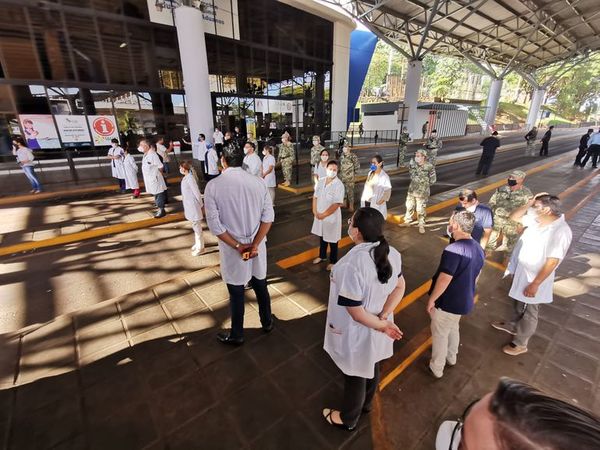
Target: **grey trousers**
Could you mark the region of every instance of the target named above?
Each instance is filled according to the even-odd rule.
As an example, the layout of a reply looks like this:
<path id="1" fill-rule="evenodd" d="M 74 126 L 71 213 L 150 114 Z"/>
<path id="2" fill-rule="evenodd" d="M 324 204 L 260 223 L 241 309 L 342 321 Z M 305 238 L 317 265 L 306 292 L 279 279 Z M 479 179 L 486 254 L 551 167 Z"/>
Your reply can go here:
<path id="1" fill-rule="evenodd" d="M 537 328 L 539 311 L 540 304 L 529 304 L 514 300 L 514 311 L 512 319 L 510 322 L 516 334 L 513 338 L 513 344 L 518 346 L 527 347 L 529 339 L 533 336 Z"/>

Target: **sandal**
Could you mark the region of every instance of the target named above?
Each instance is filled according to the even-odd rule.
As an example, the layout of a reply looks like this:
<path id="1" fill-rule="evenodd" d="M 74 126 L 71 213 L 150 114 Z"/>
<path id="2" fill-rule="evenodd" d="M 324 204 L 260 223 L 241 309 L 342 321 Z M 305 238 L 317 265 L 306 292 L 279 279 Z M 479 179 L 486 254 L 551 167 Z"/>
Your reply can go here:
<path id="1" fill-rule="evenodd" d="M 337 423 L 333 421 L 332 416 L 333 412 L 337 411 L 333 409 L 325 408 L 322 412 L 323 416 L 327 422 L 329 424 L 337 428 L 339 428 L 348 431 L 353 431 L 355 427 L 351 428 L 342 423 Z"/>

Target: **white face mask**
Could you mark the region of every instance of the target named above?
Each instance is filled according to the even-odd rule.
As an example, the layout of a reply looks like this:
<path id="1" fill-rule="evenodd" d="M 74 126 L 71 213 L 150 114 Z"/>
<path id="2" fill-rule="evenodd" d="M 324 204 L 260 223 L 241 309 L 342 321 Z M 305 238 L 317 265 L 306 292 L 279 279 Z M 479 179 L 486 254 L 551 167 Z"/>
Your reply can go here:
<path id="1" fill-rule="evenodd" d="M 326 155 L 321 155 L 321 161 L 325 162 L 328 161 L 329 157 Z"/>
<path id="2" fill-rule="evenodd" d="M 141 146 L 140 145 L 137 149 L 140 153 L 144 153 L 144 148 Z"/>
<path id="3" fill-rule="evenodd" d="M 475 204 L 473 205 L 469 206 L 468 205 L 465 209 L 470 212 L 473 212 L 474 213 L 476 209 L 477 205 Z"/>
<path id="4" fill-rule="evenodd" d="M 535 219 L 537 219 L 539 215 L 539 213 L 537 209 L 533 207 L 529 207 L 526 214 Z"/>
<path id="5" fill-rule="evenodd" d="M 415 161 L 419 164 L 421 164 L 424 160 L 424 158 L 422 157 L 415 157 Z"/>
<path id="6" fill-rule="evenodd" d="M 115 147 L 116 149 L 117 145 L 116 143 L 112 143 L 111 145 L 114 149 Z"/>
<path id="7" fill-rule="evenodd" d="M 435 450 L 448 450 L 449 448 L 452 450 L 457 450 L 459 446 L 461 439 L 461 432 L 457 429 L 458 421 L 444 421 L 440 426 L 437 433 L 435 441 Z M 453 445 L 450 447 L 451 443 Z"/>
<path id="8" fill-rule="evenodd" d="M 355 242 L 355 238 L 351 233 L 351 229 L 353 228 L 349 225 L 347 232 L 348 235 L 353 242 Z"/>
<path id="9" fill-rule="evenodd" d="M 244 147 L 243 152 L 245 153 L 243 154 L 248 154 L 249 151 L 248 148 Z"/>
<path id="10" fill-rule="evenodd" d="M 319 145 L 320 141 L 316 140 L 313 140 L 312 142 L 314 147 L 315 146 Z"/>
<path id="11" fill-rule="evenodd" d="M 264 151 L 262 152 L 263 156 L 267 156 L 268 152 L 266 151 Z"/>
<path id="12" fill-rule="evenodd" d="M 349 153 L 349 151 L 350 151 L 348 147 L 344 147 L 343 150 L 344 153 Z"/>
<path id="13" fill-rule="evenodd" d="M 328 178 L 335 178 L 337 175 L 337 171 L 331 169 L 327 169 L 326 173 Z"/>
<path id="14" fill-rule="evenodd" d="M 182 175 L 186 175 L 185 171 L 181 166 L 179 170 L 179 171 Z"/>

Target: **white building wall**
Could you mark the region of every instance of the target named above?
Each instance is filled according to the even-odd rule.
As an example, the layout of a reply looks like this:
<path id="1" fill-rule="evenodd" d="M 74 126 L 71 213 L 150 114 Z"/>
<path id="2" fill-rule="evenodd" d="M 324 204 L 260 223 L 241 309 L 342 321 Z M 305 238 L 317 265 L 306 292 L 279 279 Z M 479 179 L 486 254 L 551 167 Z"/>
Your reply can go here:
<path id="1" fill-rule="evenodd" d="M 347 117 L 348 99 L 349 77 L 350 43 L 350 34 L 353 29 L 343 22 L 334 22 L 333 51 L 333 65 L 331 79 L 332 88 L 331 95 L 332 102 L 331 113 L 331 131 L 345 131 L 347 127 Z"/>
<path id="2" fill-rule="evenodd" d="M 363 115 L 363 119 L 362 121 L 364 131 L 389 130 L 399 130 L 399 125 L 397 121 L 397 111 L 392 114 L 380 115 Z"/>

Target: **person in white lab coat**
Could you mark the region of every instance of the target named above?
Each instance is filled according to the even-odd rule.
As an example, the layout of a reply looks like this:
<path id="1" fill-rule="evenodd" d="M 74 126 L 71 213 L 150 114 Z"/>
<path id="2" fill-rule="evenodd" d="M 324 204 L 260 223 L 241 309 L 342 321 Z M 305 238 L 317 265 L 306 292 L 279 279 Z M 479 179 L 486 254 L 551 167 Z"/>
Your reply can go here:
<path id="1" fill-rule="evenodd" d="M 207 182 L 219 176 L 220 172 L 218 163 L 219 161 L 219 157 L 215 146 L 207 144 L 206 148 L 207 148 L 205 155 L 205 168 L 206 180 Z"/>
<path id="2" fill-rule="evenodd" d="M 165 175 L 169 173 L 169 168 L 170 158 L 169 153 L 172 153 L 174 150 L 174 148 L 172 140 L 169 144 L 169 148 L 164 145 L 164 136 L 158 136 L 156 143 L 156 152 L 160 157 L 162 161 L 163 165 L 163 174 Z"/>
<path id="3" fill-rule="evenodd" d="M 265 145 L 262 153 L 263 153 L 261 176 L 265 182 L 272 200 L 273 205 L 275 199 L 276 181 L 275 166 L 276 162 L 273 153 L 273 147 L 270 145 Z"/>
<path id="4" fill-rule="evenodd" d="M 137 175 L 138 173 L 138 167 L 133 155 L 129 154 L 129 150 L 126 146 L 125 152 L 125 156 L 123 164 L 124 168 L 125 182 L 125 188 L 133 190 L 133 194 L 132 198 L 140 198 L 140 193 L 139 184 Z"/>
<path id="5" fill-rule="evenodd" d="M 167 187 L 162 173 L 163 165 L 157 153 L 154 143 L 147 139 L 141 139 L 137 150 L 145 154 L 142 160 L 142 173 L 146 192 L 150 194 L 154 195 L 156 206 L 158 210 L 153 218 L 160 218 L 166 216 L 165 205 Z"/>
<path id="6" fill-rule="evenodd" d="M 220 129 L 217 127 L 214 132 L 213 134 L 213 138 L 215 150 L 218 156 L 218 158 L 220 158 L 222 153 L 224 141 L 224 136 Z"/>
<path id="7" fill-rule="evenodd" d="M 330 249 L 330 256 L 327 268 L 329 272 L 337 261 L 338 255 L 338 242 L 341 238 L 341 233 L 342 221 L 340 208 L 343 202 L 344 196 L 344 186 L 340 179 L 337 177 L 338 165 L 334 159 L 327 163 L 327 172 L 326 177 L 320 179 L 315 190 L 312 202 L 312 210 L 314 218 L 311 233 L 320 237 L 320 247 L 319 256 L 313 260 L 313 264 L 318 264 L 326 260 L 328 244 Z"/>
<path id="8" fill-rule="evenodd" d="M 393 355 L 393 341 L 402 338 L 402 333 L 394 322 L 393 313 L 404 295 L 405 281 L 402 272 L 400 253 L 389 245 L 383 234 L 384 220 L 383 216 L 371 208 L 364 207 L 355 212 L 348 222 L 348 234 L 355 245 L 335 266 L 332 272 L 325 330 L 324 348 L 344 375 L 344 397 L 341 410 L 326 408 L 321 412 L 330 425 L 348 430 L 355 429 L 361 414 L 371 410 L 371 404 L 379 382 L 379 362 Z"/>
<path id="9" fill-rule="evenodd" d="M 205 166 L 205 160 L 207 149 L 207 145 L 204 134 L 200 133 L 197 142 L 193 143 L 192 150 L 192 156 L 194 160 L 200 161 L 200 169 L 203 179 L 207 182 L 205 174 L 206 173 Z"/>
<path id="10" fill-rule="evenodd" d="M 111 141 L 111 147 L 108 152 L 107 158 L 111 161 L 111 168 L 112 176 L 118 180 L 121 193 L 124 193 L 126 189 L 124 166 L 123 163 L 124 163 L 125 153 L 123 149 L 119 144 L 118 139 L 114 138 Z"/>
<path id="11" fill-rule="evenodd" d="M 327 149 L 323 149 L 320 153 L 319 157 L 320 159 L 318 163 L 313 167 L 313 177 L 315 189 L 318 183 L 321 178 L 325 178 L 327 175 L 327 164 L 330 158 L 329 152 Z"/>
<path id="12" fill-rule="evenodd" d="M 180 163 L 180 172 L 183 176 L 181 183 L 181 192 L 185 218 L 191 222 L 195 237 L 195 243 L 192 247 L 192 256 L 199 256 L 204 250 L 204 241 L 202 233 L 202 226 L 201 221 L 204 217 L 203 212 L 203 201 L 198 185 L 198 181 L 192 163 L 188 161 L 184 161 Z"/>
<path id="13" fill-rule="evenodd" d="M 387 201 L 389 201 L 392 189 L 390 178 L 383 169 L 383 158 L 379 155 L 375 155 L 371 161 L 370 171 L 365 182 L 361 199 L 361 207 L 368 206 L 379 211 L 386 220 L 387 217 Z"/>
<path id="14" fill-rule="evenodd" d="M 266 185 L 262 179 L 249 174 L 242 169 L 244 155 L 240 148 L 233 146 L 224 147 L 221 159 L 223 170 L 221 175 L 208 183 L 205 189 L 205 207 L 207 224 L 211 232 L 219 238 L 220 268 L 222 277 L 226 284 L 230 295 L 231 321 L 231 331 L 219 333 L 216 338 L 222 343 L 233 345 L 243 345 L 244 298 L 245 285 L 249 282 L 256 295 L 259 308 L 259 315 L 263 331 L 269 333 L 273 327 L 270 299 L 266 279 L 267 265 L 266 236 L 274 220 L 273 206 Z"/>
<path id="15" fill-rule="evenodd" d="M 247 172 L 254 176 L 261 177 L 261 170 L 262 162 L 260 158 L 256 153 L 256 145 L 252 142 L 246 142 L 243 148 L 244 156 L 242 168 Z"/>

